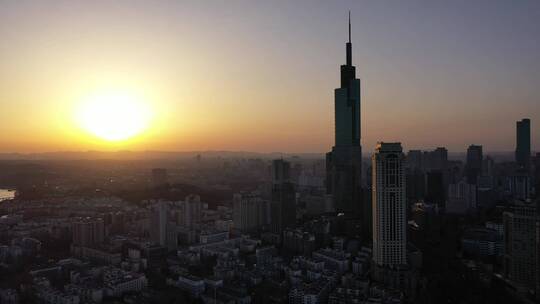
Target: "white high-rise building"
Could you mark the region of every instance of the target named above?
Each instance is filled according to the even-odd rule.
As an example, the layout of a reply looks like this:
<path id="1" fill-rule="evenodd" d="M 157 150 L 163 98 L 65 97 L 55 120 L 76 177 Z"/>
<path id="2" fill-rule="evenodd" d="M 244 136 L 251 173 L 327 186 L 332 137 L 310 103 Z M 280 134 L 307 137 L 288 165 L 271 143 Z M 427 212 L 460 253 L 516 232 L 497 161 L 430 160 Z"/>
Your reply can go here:
<path id="1" fill-rule="evenodd" d="M 373 258 L 375 263 L 380 266 L 397 266 L 406 264 L 406 229 L 407 225 L 406 220 L 406 188 L 404 168 L 404 156 L 400 143 L 379 143 L 372 158 L 372 169 L 373 189 L 372 200 L 373 232 Z"/>

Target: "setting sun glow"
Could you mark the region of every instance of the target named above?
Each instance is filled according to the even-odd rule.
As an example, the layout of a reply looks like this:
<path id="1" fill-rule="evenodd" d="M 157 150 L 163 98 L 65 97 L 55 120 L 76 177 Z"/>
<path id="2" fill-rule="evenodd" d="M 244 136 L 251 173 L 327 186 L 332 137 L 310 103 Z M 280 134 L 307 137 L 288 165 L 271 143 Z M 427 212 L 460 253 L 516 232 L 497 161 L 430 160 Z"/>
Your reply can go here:
<path id="1" fill-rule="evenodd" d="M 115 142 L 129 139 L 139 134 L 149 127 L 151 116 L 150 108 L 137 97 L 127 94 L 106 94 L 92 96 L 84 100 L 76 113 L 76 119 L 81 128 L 95 136 L 108 141 Z"/>

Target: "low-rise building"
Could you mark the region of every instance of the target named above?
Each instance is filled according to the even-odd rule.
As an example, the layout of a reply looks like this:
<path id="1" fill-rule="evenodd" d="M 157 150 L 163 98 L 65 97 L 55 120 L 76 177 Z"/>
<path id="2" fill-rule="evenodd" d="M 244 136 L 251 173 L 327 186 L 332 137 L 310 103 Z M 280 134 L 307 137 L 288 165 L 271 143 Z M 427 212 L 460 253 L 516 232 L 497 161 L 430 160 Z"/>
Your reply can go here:
<path id="1" fill-rule="evenodd" d="M 103 274 L 103 280 L 105 287 L 105 296 L 118 297 L 122 295 L 127 292 L 140 291 L 147 287 L 147 280 L 145 275 L 136 273 L 130 272 L 125 271 L 118 268 L 110 268 L 105 270 Z"/>
<path id="2" fill-rule="evenodd" d="M 178 275 L 176 279 L 168 278 L 167 280 L 167 284 L 188 292 L 194 297 L 197 298 L 205 291 L 205 281 L 198 277 L 190 275 Z"/>

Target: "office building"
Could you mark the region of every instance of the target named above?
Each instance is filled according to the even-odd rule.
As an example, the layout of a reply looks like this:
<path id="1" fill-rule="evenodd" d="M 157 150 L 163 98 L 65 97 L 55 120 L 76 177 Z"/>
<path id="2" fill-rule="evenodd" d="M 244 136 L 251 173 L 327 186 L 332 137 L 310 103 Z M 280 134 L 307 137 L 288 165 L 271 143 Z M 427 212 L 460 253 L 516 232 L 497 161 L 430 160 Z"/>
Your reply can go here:
<path id="1" fill-rule="evenodd" d="M 531 198 L 531 179 L 528 173 L 519 170 L 513 175 L 508 177 L 509 186 L 510 192 L 513 198 L 521 200 L 526 200 Z"/>
<path id="2" fill-rule="evenodd" d="M 516 162 L 521 169 L 524 169 L 528 172 L 530 169 L 531 147 L 530 119 L 524 119 L 516 122 L 516 143 L 515 158 Z"/>
<path id="3" fill-rule="evenodd" d="M 285 228 L 294 226 L 296 219 L 296 196 L 294 184 L 290 180 L 290 163 L 281 159 L 277 159 L 272 161 L 272 179 L 271 202 L 271 230 L 275 233 L 281 233 Z"/>
<path id="4" fill-rule="evenodd" d="M 256 191 L 251 193 L 238 193 L 233 195 L 233 218 L 234 226 L 237 230 L 244 231 L 249 231 L 258 229 L 264 222 L 265 215 L 264 214 L 264 201 Z"/>
<path id="5" fill-rule="evenodd" d="M 464 214 L 470 212 L 474 212 L 477 207 L 477 187 L 466 182 L 463 180 L 456 184 L 449 184 L 448 199 L 446 203 L 446 212 L 456 214 Z"/>
<path id="6" fill-rule="evenodd" d="M 534 182 L 535 180 L 534 187 L 537 200 L 539 197 L 540 199 L 540 152 L 538 153 L 536 153 L 536 157 L 534 159 Z"/>
<path id="7" fill-rule="evenodd" d="M 78 246 L 89 247 L 97 245 L 103 243 L 105 236 L 105 227 L 103 219 L 99 218 L 86 218 L 75 221 L 72 226 L 73 245 Z"/>
<path id="8" fill-rule="evenodd" d="M 200 196 L 196 195 L 188 195 L 183 202 L 179 202 L 180 208 L 180 212 L 179 225 L 190 228 L 193 228 L 195 224 L 200 222 L 201 218 L 202 203 L 200 199 Z"/>
<path id="9" fill-rule="evenodd" d="M 502 235 L 497 232 L 496 230 L 487 228 L 479 227 L 480 228 L 474 227 L 476 228 L 469 228 L 465 230 L 461 239 L 461 243 L 462 249 L 464 254 L 480 257 L 498 256 L 502 255 L 503 251 L 503 246 Z"/>
<path id="10" fill-rule="evenodd" d="M 406 188 L 407 198 L 410 200 L 419 200 L 425 198 L 426 188 L 426 176 L 423 171 L 417 168 L 411 169 L 409 167 L 406 171 Z"/>
<path id="11" fill-rule="evenodd" d="M 167 232 L 168 210 L 168 203 L 161 201 L 156 204 L 153 207 L 151 218 L 150 236 L 153 243 L 158 244 L 162 246 L 166 246 L 167 240 Z"/>
<path id="12" fill-rule="evenodd" d="M 448 152 L 446 148 L 442 147 L 439 147 L 432 151 L 424 151 L 422 157 L 422 162 L 424 171 L 438 170 L 442 171 L 446 169 L 448 160 Z"/>
<path id="13" fill-rule="evenodd" d="M 409 150 L 406 157 L 406 167 L 412 170 L 423 170 L 423 155 L 421 150 Z"/>
<path id="14" fill-rule="evenodd" d="M 525 290 L 532 290 L 536 288 L 538 277 L 537 266 L 538 268 L 538 224 L 539 224 L 536 204 L 522 201 L 516 201 L 509 211 L 503 212 L 504 238 L 504 273 L 505 277 L 516 285 L 516 286 Z"/>
<path id="15" fill-rule="evenodd" d="M 480 176 L 482 172 L 483 155 L 482 146 L 480 145 L 470 145 L 467 150 L 467 154 L 465 172 L 468 184 L 476 184 L 478 176 Z"/>
<path id="16" fill-rule="evenodd" d="M 427 192 L 426 196 L 426 200 L 431 203 L 437 204 L 440 207 L 444 206 L 445 199 L 446 197 L 444 181 L 444 175 L 442 171 L 438 169 L 433 169 L 426 174 L 426 182 L 427 186 L 426 192 Z"/>
<path id="17" fill-rule="evenodd" d="M 327 193 L 332 195 L 336 211 L 351 217 L 359 217 L 363 223 L 362 232 L 363 237 L 369 238 L 370 206 L 367 202 L 363 205 L 362 184 L 362 162 L 360 110 L 361 106 L 361 88 L 360 79 L 356 78 L 356 70 L 352 63 L 352 53 L 350 15 L 349 18 L 349 40 L 346 44 L 346 64 L 341 66 L 341 86 L 335 89 L 335 143 L 331 152 L 326 153 L 326 185 Z"/>
<path id="18" fill-rule="evenodd" d="M 392 266 L 406 265 L 406 193 L 405 188 L 406 186 L 404 168 L 404 156 L 400 143 L 379 143 L 372 158 L 373 175 L 373 188 L 372 192 L 373 214 L 373 260 L 379 266 Z"/>

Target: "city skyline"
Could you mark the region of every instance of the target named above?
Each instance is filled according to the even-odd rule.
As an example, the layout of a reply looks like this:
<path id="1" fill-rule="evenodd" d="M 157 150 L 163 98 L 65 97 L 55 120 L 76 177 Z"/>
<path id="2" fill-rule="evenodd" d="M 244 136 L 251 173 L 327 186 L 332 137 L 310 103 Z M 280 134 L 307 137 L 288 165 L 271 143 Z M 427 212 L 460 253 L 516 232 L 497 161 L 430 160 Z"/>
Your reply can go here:
<path id="1" fill-rule="evenodd" d="M 540 56 L 540 4 L 531 2 L 465 1 L 341 2 L 185 1 L 40 1 L 0 2 L 0 146 L 0 303 L 81 304 L 85 303 L 326 304 L 534 303 L 540 302 L 540 157 L 537 138 Z"/>
<path id="2" fill-rule="evenodd" d="M 459 3 L 453 6 L 441 3 L 426 4 L 420 1 L 397 5 L 343 2 L 329 8 L 323 3 L 307 8 L 303 5 L 281 3 L 272 7 L 259 3 L 208 4 L 159 2 L 152 6 L 141 2 L 108 4 L 59 1 L 52 3 L 0 3 L 0 38 L 7 42 L 0 50 L 0 89 L 1 119 L 0 152 L 101 151 L 129 150 L 192 151 L 218 150 L 268 152 L 277 151 L 296 153 L 307 152 L 324 153 L 333 143 L 333 89 L 340 81 L 334 66 L 342 64 L 342 43 L 347 40 L 347 11 L 352 10 L 352 43 L 356 45 L 352 56 L 362 82 L 362 144 L 366 153 L 371 153 L 377 141 L 401 141 L 406 149 L 431 149 L 443 145 L 453 152 L 464 152 L 470 144 L 482 145 L 485 151 L 515 151 L 515 121 L 531 118 L 532 150 L 538 151 L 539 135 L 534 126 L 540 114 L 534 110 L 538 102 L 538 40 L 540 6 L 533 1 L 511 6 L 502 2 Z M 109 142 L 88 134 L 77 126 L 72 115 L 79 103 L 90 95 L 110 91 L 125 91 L 138 96 L 152 107 L 153 117 L 148 129 L 128 141 Z M 504 29 L 511 24 L 512 31 Z"/>

